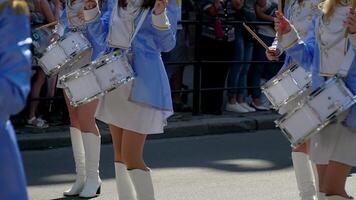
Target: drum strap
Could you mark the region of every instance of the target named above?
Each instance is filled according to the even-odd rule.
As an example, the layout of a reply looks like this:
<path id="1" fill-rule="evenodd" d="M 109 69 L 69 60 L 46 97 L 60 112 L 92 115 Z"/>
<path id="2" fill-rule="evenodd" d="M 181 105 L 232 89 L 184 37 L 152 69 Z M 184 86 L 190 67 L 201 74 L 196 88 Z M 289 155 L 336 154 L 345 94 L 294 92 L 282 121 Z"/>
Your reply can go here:
<path id="1" fill-rule="evenodd" d="M 346 55 L 345 59 L 344 57 L 344 61 L 341 65 L 339 69 L 338 74 L 339 75 L 342 77 L 347 77 L 348 74 L 352 64 L 355 57 L 355 54 L 352 48 L 350 48 Z"/>
<path id="2" fill-rule="evenodd" d="M 142 26 L 149 12 L 149 9 L 145 9 L 143 12 L 139 22 L 138 23 L 134 33 L 130 41 L 130 45 L 132 43 L 139 30 Z"/>

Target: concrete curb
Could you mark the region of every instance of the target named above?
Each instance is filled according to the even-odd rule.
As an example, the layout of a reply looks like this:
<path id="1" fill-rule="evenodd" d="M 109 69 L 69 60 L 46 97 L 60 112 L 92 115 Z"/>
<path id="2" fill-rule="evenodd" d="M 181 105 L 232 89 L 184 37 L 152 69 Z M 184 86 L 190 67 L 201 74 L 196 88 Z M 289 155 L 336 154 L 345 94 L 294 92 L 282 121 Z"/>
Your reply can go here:
<path id="1" fill-rule="evenodd" d="M 275 127 L 274 121 L 278 118 L 279 115 L 269 112 L 255 114 L 251 113 L 243 116 L 234 114 L 218 116 L 183 116 L 177 119 L 171 119 L 165 130 L 165 134 L 154 135 L 150 135 L 148 139 L 174 138 L 181 137 L 213 135 L 231 133 L 239 133 L 259 130 L 274 129 Z M 38 150 L 62 147 L 70 146 L 71 144 L 67 126 L 63 126 L 61 127 L 55 127 L 50 130 L 40 130 L 35 133 L 32 131 L 21 130 L 18 132 L 23 133 L 18 135 L 18 141 L 21 150 Z M 111 137 L 107 126 L 103 124 L 99 124 L 102 137 L 102 144 L 111 143 Z"/>

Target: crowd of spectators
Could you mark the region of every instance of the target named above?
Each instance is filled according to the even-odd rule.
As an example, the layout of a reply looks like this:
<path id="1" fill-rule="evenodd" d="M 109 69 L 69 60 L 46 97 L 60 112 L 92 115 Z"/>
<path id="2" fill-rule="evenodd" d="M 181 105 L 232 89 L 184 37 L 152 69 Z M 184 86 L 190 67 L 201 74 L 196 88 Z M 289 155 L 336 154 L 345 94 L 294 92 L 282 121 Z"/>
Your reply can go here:
<path id="1" fill-rule="evenodd" d="M 199 38 L 199 54 L 201 60 L 216 61 L 267 61 L 265 54 L 265 50 L 261 45 L 257 44 L 241 23 L 238 24 L 228 23 L 232 21 L 253 22 L 259 21 L 262 22 L 271 22 L 264 25 L 250 26 L 267 45 L 271 45 L 276 34 L 273 28 L 274 15 L 279 5 L 275 0 L 201 0 L 192 2 L 188 0 L 183 2 L 183 13 L 189 12 L 189 8 L 194 8 L 202 14 L 202 20 L 211 22 L 203 25 L 201 33 L 196 34 Z M 239 63 L 231 64 L 219 64 L 213 62 L 204 64 L 201 69 L 201 88 L 207 89 L 232 88 L 226 91 L 223 90 L 203 91 L 201 95 L 201 112 L 208 114 L 222 114 L 223 110 L 240 113 L 270 110 L 269 105 L 263 100 L 263 96 L 259 87 L 263 82 L 272 78 L 279 71 L 280 65 Z M 169 57 L 164 56 L 165 60 L 168 61 L 179 61 L 189 58 L 187 44 L 190 44 L 187 32 L 191 30 L 188 26 L 184 26 L 183 30 L 178 32 L 178 45 L 173 51 L 169 53 Z M 184 68 L 167 66 L 167 70 L 171 80 L 173 89 L 177 89 L 182 88 L 182 76 Z M 179 97 L 179 94 L 174 94 L 173 99 L 176 112 L 186 107 Z M 189 15 L 183 15 L 183 19 L 189 19 Z M 224 99 L 228 100 L 224 104 Z"/>
<path id="2" fill-rule="evenodd" d="M 277 6 L 275 0 L 182 0 L 182 20 L 193 20 L 200 13 L 203 20 L 208 20 L 212 23 L 204 24 L 200 33 L 195 33 L 195 26 L 191 25 L 181 24 L 178 27 L 176 48 L 168 53 L 163 53 L 162 56 L 165 62 L 178 62 L 194 60 L 194 51 L 190 51 L 199 40 L 199 52 L 201 60 L 224 61 L 266 61 L 264 48 L 257 44 L 241 24 L 228 24 L 227 21 L 262 21 L 273 22 L 273 16 Z M 206 63 L 201 67 L 201 88 L 233 88 L 228 90 L 203 91 L 201 95 L 201 112 L 209 114 L 222 114 L 223 110 L 240 113 L 253 112 L 257 110 L 269 110 L 268 105 L 264 105 L 259 87 L 263 81 L 272 78 L 278 71 L 280 66 L 276 65 L 256 64 L 252 65 L 243 63 L 228 64 Z M 56 85 L 57 77 L 47 77 L 33 58 L 33 68 L 32 89 L 28 105 L 22 114 L 28 127 L 47 128 L 53 114 L 53 101 L 38 101 L 39 98 L 49 99 L 55 96 L 61 96 L 62 92 L 56 91 Z M 34 57 L 40 57 L 50 43 L 53 26 L 39 29 L 42 25 L 57 21 L 63 9 L 64 3 L 60 0 L 28 0 L 31 12 L 30 20 L 32 27 L 33 51 Z M 167 74 L 171 82 L 171 89 L 175 91 L 188 88 L 183 83 L 183 78 L 185 66 L 181 65 L 166 65 Z M 272 44 L 275 32 L 272 25 L 250 26 L 268 45 Z M 175 111 L 190 111 L 192 107 L 187 105 L 187 94 L 177 92 L 172 94 L 173 103 Z M 65 111 L 64 100 L 56 100 L 55 104 L 58 110 Z"/>

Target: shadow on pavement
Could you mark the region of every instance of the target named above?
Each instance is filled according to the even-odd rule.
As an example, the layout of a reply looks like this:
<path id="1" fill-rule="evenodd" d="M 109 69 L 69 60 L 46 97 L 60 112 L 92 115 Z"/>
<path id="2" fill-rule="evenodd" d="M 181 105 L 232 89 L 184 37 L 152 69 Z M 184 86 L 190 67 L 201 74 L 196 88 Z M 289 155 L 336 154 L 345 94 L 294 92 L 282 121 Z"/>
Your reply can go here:
<path id="1" fill-rule="evenodd" d="M 287 168 L 291 166 L 289 142 L 278 131 L 274 130 L 262 131 L 254 133 L 221 135 L 215 136 L 185 138 L 157 140 L 150 140 L 145 147 L 145 158 L 149 166 L 153 169 L 186 168 L 204 168 L 229 172 L 241 173 L 279 170 Z M 23 152 L 24 161 L 29 185 L 40 185 L 69 183 L 73 182 L 75 178 L 74 169 L 74 163 L 71 148 L 61 148 L 52 150 Z M 100 166 L 102 179 L 114 179 L 113 153 L 111 145 L 103 145 L 101 153 L 101 161 Z"/>

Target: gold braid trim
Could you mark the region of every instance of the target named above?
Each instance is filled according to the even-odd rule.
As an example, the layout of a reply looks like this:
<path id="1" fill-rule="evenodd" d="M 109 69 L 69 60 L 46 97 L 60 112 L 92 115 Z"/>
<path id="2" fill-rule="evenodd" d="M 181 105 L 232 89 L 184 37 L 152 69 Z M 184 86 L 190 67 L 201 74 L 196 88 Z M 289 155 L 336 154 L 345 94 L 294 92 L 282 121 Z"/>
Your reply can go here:
<path id="1" fill-rule="evenodd" d="M 28 6 L 25 0 L 9 0 L 5 2 L 0 4 L 0 12 L 1 12 L 7 7 L 9 7 L 15 11 L 15 13 L 19 15 L 20 14 L 28 15 L 30 14 Z"/>

